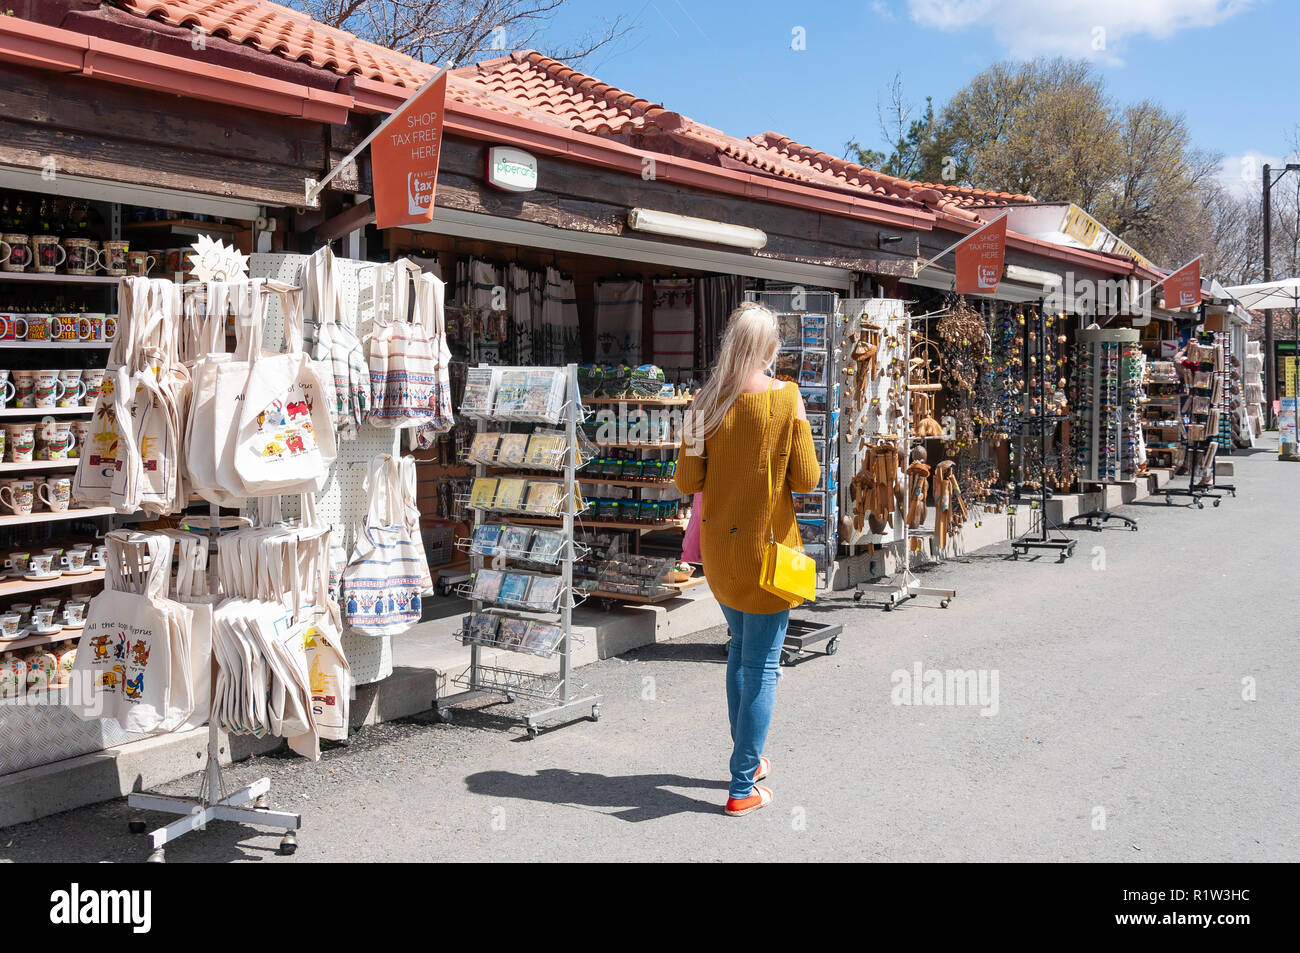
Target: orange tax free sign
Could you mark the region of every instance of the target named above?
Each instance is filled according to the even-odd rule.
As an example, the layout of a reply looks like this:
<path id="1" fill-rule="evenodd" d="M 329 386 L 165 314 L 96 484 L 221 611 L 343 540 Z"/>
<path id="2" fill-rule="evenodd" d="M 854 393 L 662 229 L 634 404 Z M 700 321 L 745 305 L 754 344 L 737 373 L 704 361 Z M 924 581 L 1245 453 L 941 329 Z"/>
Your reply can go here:
<path id="1" fill-rule="evenodd" d="M 955 253 L 956 265 L 956 276 L 955 291 L 959 294 L 992 294 L 996 292 L 1002 275 L 1006 245 L 1007 221 L 1005 215 L 958 245 Z"/>
<path id="2" fill-rule="evenodd" d="M 1172 309 L 1200 306 L 1202 298 L 1200 263 L 1199 258 L 1169 276 L 1164 283 L 1164 297 L 1166 307 Z"/>
<path id="3" fill-rule="evenodd" d="M 371 145 L 372 176 L 377 227 L 381 229 L 423 223 L 432 220 L 442 137 L 447 84 L 445 71 L 436 81 L 422 89 L 394 113 L 376 136 Z"/>

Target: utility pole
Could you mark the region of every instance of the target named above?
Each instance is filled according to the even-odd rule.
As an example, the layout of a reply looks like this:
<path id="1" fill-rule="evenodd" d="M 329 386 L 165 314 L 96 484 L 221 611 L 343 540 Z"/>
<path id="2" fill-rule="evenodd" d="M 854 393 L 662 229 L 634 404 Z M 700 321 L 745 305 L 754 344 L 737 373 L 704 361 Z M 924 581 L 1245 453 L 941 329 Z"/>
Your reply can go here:
<path id="1" fill-rule="evenodd" d="M 1277 399 L 1276 364 L 1274 337 L 1273 309 L 1265 309 L 1265 375 L 1267 419 L 1270 429 L 1276 425 L 1273 408 Z M 1269 164 L 1263 164 L 1263 177 L 1262 213 L 1263 221 L 1262 243 L 1263 263 L 1263 277 L 1265 282 L 1272 281 L 1271 248 L 1271 168 Z"/>

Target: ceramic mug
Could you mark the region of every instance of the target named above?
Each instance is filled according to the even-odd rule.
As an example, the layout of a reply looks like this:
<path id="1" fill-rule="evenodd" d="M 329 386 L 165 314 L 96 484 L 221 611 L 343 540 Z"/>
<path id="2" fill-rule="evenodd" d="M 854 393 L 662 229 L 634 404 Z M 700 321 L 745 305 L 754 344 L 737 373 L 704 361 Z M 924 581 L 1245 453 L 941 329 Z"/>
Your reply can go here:
<path id="1" fill-rule="evenodd" d="M 32 462 L 35 445 L 35 424 L 30 422 L 21 422 L 6 425 L 8 449 L 11 461 L 17 463 L 28 463 Z"/>
<path id="2" fill-rule="evenodd" d="M 67 240 L 64 245 L 66 253 L 66 273 L 74 275 L 92 275 L 100 268 L 100 252 L 95 242 L 81 238 L 73 238 Z"/>
<path id="3" fill-rule="evenodd" d="M 26 573 L 30 557 L 29 551 L 16 551 L 9 554 L 4 563 L 5 568 L 11 573 L 20 575 Z"/>
<path id="4" fill-rule="evenodd" d="M 77 320 L 77 339 L 84 342 L 103 342 L 105 332 L 105 313 L 87 312 L 80 315 Z"/>
<path id="5" fill-rule="evenodd" d="M 79 340 L 79 316 L 75 314 L 64 313 L 51 316 L 48 339 L 53 342 L 75 342 Z"/>
<path id="6" fill-rule="evenodd" d="M 26 339 L 28 323 L 25 317 L 16 313 L 0 313 L 0 341 L 17 341 Z"/>
<path id="7" fill-rule="evenodd" d="M 35 628 L 39 631 L 47 631 L 53 627 L 53 620 L 55 613 L 54 609 L 46 607 L 42 607 L 34 610 L 32 614 L 32 622 Z"/>
<path id="8" fill-rule="evenodd" d="M 71 424 L 71 430 L 73 437 L 73 445 L 69 450 L 69 459 L 79 459 L 81 455 L 86 439 L 91 427 L 91 422 L 86 420 L 74 420 Z"/>
<path id="9" fill-rule="evenodd" d="M 0 409 L 6 408 L 9 403 L 16 395 L 16 388 L 13 382 L 9 379 L 10 373 L 9 369 L 5 368 L 0 369 Z"/>
<path id="10" fill-rule="evenodd" d="M 118 328 L 118 314 L 107 314 L 104 319 L 104 333 L 103 340 L 106 342 L 111 342 L 115 339 Z"/>
<path id="11" fill-rule="evenodd" d="M 41 501 L 45 503 L 51 512 L 66 512 L 70 504 L 70 497 L 71 479 L 67 477 L 57 477 L 48 479 L 38 487 L 37 493 Z M 85 555 L 83 550 L 80 555 L 80 563 L 75 568 L 80 569 L 84 562 Z M 67 553 L 65 559 L 72 554 Z"/>
<path id="12" fill-rule="evenodd" d="M 147 276 L 156 263 L 156 259 L 146 251 L 129 251 L 126 253 L 127 271 L 130 275 Z"/>
<path id="13" fill-rule="evenodd" d="M 64 388 L 57 369 L 36 370 L 33 392 L 33 406 L 38 409 L 54 408 L 64 393 Z"/>
<path id="14" fill-rule="evenodd" d="M 16 603 L 10 606 L 10 611 L 14 612 L 20 615 L 23 626 L 29 622 L 33 608 L 32 604 L 24 603 Z M 29 561 L 27 571 L 30 572 L 30 559 Z"/>
<path id="15" fill-rule="evenodd" d="M 35 482 L 28 479 L 19 479 L 0 487 L 0 503 L 16 515 L 31 515 L 35 498 Z M 33 564 L 37 557 L 33 557 Z"/>
<path id="16" fill-rule="evenodd" d="M 63 614 L 66 624 L 75 627 L 80 625 L 85 621 L 86 604 L 82 603 L 69 601 L 64 607 Z"/>
<path id="17" fill-rule="evenodd" d="M 41 342 L 48 340 L 53 315 L 45 313 L 27 315 L 27 325 L 24 339 L 28 341 Z"/>
<path id="18" fill-rule="evenodd" d="M 42 273 L 55 273 L 65 262 L 67 258 L 67 252 L 61 244 L 58 236 L 50 235 L 37 235 L 32 237 L 31 241 L 35 271 Z"/>
<path id="19" fill-rule="evenodd" d="M 0 615 L 0 632 L 6 640 L 14 640 L 18 638 L 22 627 L 22 617 L 16 613 L 11 612 Z"/>
<path id="20" fill-rule="evenodd" d="M 32 255 L 29 235 L 16 233 L 0 234 L 0 241 L 3 245 L 5 252 L 5 257 L 0 267 L 4 272 L 24 272 L 29 268 L 32 262 Z"/>
<path id="21" fill-rule="evenodd" d="M 86 552 L 79 550 L 70 550 L 64 555 L 62 564 L 68 572 L 79 573 L 85 568 Z"/>
<path id="22" fill-rule="evenodd" d="M 82 372 L 81 378 L 84 385 L 83 402 L 85 407 L 93 407 L 99 398 L 106 373 L 105 368 L 96 368 L 94 369 L 87 369 Z"/>
<path id="23" fill-rule="evenodd" d="M 56 421 L 47 430 L 46 442 L 49 453 L 47 459 L 54 460 L 68 460 L 72 455 L 72 451 L 75 447 L 76 439 L 72 432 L 72 421 Z"/>
<path id="24" fill-rule="evenodd" d="M 64 393 L 58 400 L 58 407 L 78 407 L 82 405 L 86 392 L 86 386 L 83 381 L 83 371 L 79 369 L 65 369 L 59 372 L 59 378 L 64 388 Z"/>
<path id="25" fill-rule="evenodd" d="M 103 544 L 94 547 L 89 558 L 89 562 L 98 568 L 105 568 L 107 561 L 107 546 Z"/>
<path id="26" fill-rule="evenodd" d="M 105 241 L 103 245 L 103 266 L 107 274 L 111 276 L 126 276 L 128 267 L 127 257 L 129 252 L 129 241 Z"/>

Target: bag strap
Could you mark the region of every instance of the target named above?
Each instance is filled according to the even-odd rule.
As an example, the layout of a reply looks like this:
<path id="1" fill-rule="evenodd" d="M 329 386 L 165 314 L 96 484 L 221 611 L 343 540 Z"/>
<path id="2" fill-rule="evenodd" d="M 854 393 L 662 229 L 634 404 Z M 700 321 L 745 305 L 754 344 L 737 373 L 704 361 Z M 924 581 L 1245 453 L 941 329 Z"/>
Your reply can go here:
<path id="1" fill-rule="evenodd" d="M 764 455 L 767 484 L 767 492 L 769 543 L 775 543 L 774 530 L 774 503 L 772 499 L 772 482 L 770 449 L 768 445 L 768 432 L 771 415 L 771 395 L 773 380 L 770 380 L 765 394 L 765 406 L 763 440 L 760 445 L 760 450 Z"/>

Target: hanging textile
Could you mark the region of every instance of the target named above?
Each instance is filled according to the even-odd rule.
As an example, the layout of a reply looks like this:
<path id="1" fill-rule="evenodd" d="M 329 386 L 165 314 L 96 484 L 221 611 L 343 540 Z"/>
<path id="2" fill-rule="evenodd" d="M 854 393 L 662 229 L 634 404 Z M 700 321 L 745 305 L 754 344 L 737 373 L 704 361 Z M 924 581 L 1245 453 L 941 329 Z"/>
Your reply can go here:
<path id="1" fill-rule="evenodd" d="M 569 363 L 581 363 L 582 355 L 576 293 L 572 279 L 564 277 L 557 269 L 548 267 L 546 271 L 543 304 L 543 321 L 545 329 L 545 365 L 550 366 L 559 366 Z"/>
<path id="2" fill-rule="evenodd" d="M 510 317 L 509 340 L 513 363 L 520 365 L 533 365 L 538 355 L 533 335 L 533 324 L 530 273 L 525 269 L 513 264 L 508 267 L 506 284 L 507 298 L 506 304 Z"/>
<path id="3" fill-rule="evenodd" d="M 377 316 L 369 341 L 369 362 L 372 398 L 369 422 L 383 428 L 428 427 L 443 433 L 454 425 L 450 412 L 449 351 L 446 341 L 443 299 L 445 284 L 431 274 L 423 274 L 408 261 L 404 260 L 374 267 L 376 301 L 391 301 L 391 307 L 380 309 L 387 312 L 388 320 Z"/>
<path id="4" fill-rule="evenodd" d="M 698 286 L 700 313 L 700 332 L 696 339 L 696 367 L 702 369 L 711 368 L 716 361 L 729 316 L 743 301 L 744 279 L 738 276 L 712 276 L 699 279 Z"/>
<path id="5" fill-rule="evenodd" d="M 371 385 L 365 353 L 354 331 L 341 322 L 343 307 L 342 289 L 333 253 L 327 244 L 308 258 L 300 274 L 299 285 L 303 290 L 304 340 L 311 356 L 320 366 L 319 371 L 331 422 L 339 434 L 346 438 L 354 438 L 369 409 Z"/>
<path id="6" fill-rule="evenodd" d="M 596 362 L 601 363 L 621 363 L 634 366 L 642 364 L 643 284 L 640 280 L 597 281 L 595 289 Z"/>
<path id="7" fill-rule="evenodd" d="M 691 279 L 661 279 L 653 281 L 653 310 L 652 314 L 653 348 L 652 362 L 662 368 L 689 369 L 695 365 L 695 281 Z"/>

